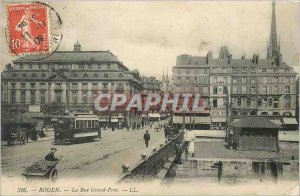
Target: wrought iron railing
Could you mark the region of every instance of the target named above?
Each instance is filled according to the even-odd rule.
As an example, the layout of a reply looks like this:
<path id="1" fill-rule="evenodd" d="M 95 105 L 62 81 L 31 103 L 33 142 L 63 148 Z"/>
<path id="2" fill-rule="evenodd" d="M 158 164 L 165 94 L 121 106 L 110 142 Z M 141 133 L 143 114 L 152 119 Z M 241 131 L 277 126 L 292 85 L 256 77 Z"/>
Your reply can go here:
<path id="1" fill-rule="evenodd" d="M 118 181 L 119 182 L 124 182 L 145 181 L 151 181 L 151 180 L 156 178 L 158 176 L 157 175 L 167 162 L 168 162 L 169 158 L 175 155 L 175 146 L 177 142 L 182 142 L 183 140 L 184 132 L 180 132 L 172 139 L 168 140 L 165 145 L 161 146 L 160 147 L 157 151 L 153 152 L 149 157 L 134 165 L 133 169 L 129 169 L 130 165 L 123 165 L 123 172 Z"/>

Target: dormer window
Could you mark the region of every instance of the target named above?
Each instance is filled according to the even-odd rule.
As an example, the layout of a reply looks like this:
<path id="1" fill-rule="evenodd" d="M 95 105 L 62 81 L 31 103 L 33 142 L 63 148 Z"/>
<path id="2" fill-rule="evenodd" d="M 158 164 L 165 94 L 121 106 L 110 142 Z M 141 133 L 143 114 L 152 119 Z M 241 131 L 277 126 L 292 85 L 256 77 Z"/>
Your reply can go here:
<path id="1" fill-rule="evenodd" d="M 98 76 L 96 73 L 92 76 L 95 78 L 99 77 Z"/>
<path id="2" fill-rule="evenodd" d="M 89 76 L 86 74 L 84 74 L 83 77 L 86 78 Z"/>

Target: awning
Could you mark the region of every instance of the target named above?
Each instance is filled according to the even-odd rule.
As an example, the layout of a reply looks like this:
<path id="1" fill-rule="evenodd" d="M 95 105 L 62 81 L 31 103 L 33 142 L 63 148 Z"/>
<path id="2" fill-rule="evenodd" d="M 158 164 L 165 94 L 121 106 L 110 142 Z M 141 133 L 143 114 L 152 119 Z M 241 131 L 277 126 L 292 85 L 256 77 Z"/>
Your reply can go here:
<path id="1" fill-rule="evenodd" d="M 111 122 L 118 122 L 118 119 L 111 119 Z"/>
<path id="2" fill-rule="evenodd" d="M 239 119 L 234 119 L 232 123 L 232 124 L 237 122 L 241 120 Z"/>
<path id="3" fill-rule="evenodd" d="M 160 118 L 161 117 L 159 113 L 150 113 L 148 114 L 149 118 Z"/>
<path id="4" fill-rule="evenodd" d="M 283 123 L 286 125 L 297 125 L 298 123 L 295 118 L 283 118 Z"/>
<path id="5" fill-rule="evenodd" d="M 212 122 L 226 122 L 226 118 L 212 118 Z"/>
<path id="6" fill-rule="evenodd" d="M 280 126 L 282 126 L 282 124 L 281 120 L 277 119 L 270 119 L 270 121 Z"/>
<path id="7" fill-rule="evenodd" d="M 97 121 L 102 122 L 106 122 L 108 120 L 104 119 L 100 119 Z"/>
<path id="8" fill-rule="evenodd" d="M 183 116 L 173 116 L 173 123 L 180 124 L 178 123 L 183 123 Z"/>
<path id="9" fill-rule="evenodd" d="M 196 124 L 210 124 L 211 122 L 211 118 L 209 117 L 192 117 L 192 124 L 194 122 Z M 188 121 L 186 122 L 189 122 L 189 118 Z"/>

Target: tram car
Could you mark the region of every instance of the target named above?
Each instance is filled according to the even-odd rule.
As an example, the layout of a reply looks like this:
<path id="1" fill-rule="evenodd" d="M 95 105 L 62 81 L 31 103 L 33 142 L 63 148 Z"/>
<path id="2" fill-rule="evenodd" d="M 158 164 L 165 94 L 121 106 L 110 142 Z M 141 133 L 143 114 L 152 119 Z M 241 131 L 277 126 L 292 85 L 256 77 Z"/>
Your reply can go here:
<path id="1" fill-rule="evenodd" d="M 54 135 L 54 143 L 56 144 L 67 143 L 74 143 L 78 141 L 92 141 L 97 138 L 101 138 L 101 134 L 99 124 L 99 120 L 97 116 L 92 114 L 84 114 L 80 113 L 82 114 L 70 114 L 67 116 L 56 116 L 52 118 L 52 121 L 55 128 L 54 129 L 55 134 Z"/>

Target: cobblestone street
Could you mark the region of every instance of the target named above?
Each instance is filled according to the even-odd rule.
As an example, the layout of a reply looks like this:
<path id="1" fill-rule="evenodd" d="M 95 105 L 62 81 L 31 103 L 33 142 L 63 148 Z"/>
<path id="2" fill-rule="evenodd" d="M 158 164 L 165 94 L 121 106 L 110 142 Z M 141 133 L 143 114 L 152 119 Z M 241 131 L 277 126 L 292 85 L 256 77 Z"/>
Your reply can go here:
<path id="1" fill-rule="evenodd" d="M 64 155 L 64 156 L 57 166 L 59 178 L 74 177 L 82 178 L 87 176 L 90 177 L 106 177 L 104 176 L 117 177 L 122 171 L 122 163 L 129 163 L 129 165 L 133 165 L 136 161 L 141 159 L 140 154 L 145 152 L 146 154 L 150 154 L 153 146 L 157 147 L 165 140 L 163 131 L 156 132 L 148 127 L 142 129 L 128 132 L 126 129 L 113 131 L 109 130 L 102 131 L 102 139 L 96 140 L 93 142 L 83 143 L 68 145 L 54 145 L 58 149 L 56 156 Z M 2 175 L 6 177 L 20 177 L 25 168 L 30 165 L 36 160 L 44 159 L 44 157 L 50 150 L 53 145 L 53 136 L 50 140 L 28 143 L 25 145 L 16 145 L 11 147 L 1 146 L 2 152 L 2 160 L 1 164 L 2 168 Z M 145 147 L 143 136 L 146 130 L 149 130 L 151 137 L 148 148 Z"/>

